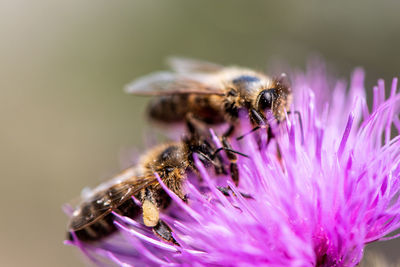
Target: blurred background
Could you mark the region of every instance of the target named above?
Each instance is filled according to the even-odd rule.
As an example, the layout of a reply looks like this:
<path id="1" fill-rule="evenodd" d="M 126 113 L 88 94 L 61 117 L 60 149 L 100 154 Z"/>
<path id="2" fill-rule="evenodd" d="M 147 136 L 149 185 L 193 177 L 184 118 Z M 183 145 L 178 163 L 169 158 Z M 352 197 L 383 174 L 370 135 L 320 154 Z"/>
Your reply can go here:
<path id="1" fill-rule="evenodd" d="M 400 46 L 399 17 L 400 2 L 396 1 L 316 1 L 201 1 L 172 0 L 168 1 L 76 0 L 63 1 L 41 0 L 0 0 L 0 183 L 2 210 L 0 225 L 0 257 L 2 266 L 81 266 L 83 263 L 77 250 L 63 245 L 67 220 L 61 209 L 62 205 L 80 194 L 82 187 L 97 185 L 126 164 L 134 148 L 143 148 L 147 126 L 143 116 L 147 100 L 122 93 L 122 86 L 137 76 L 165 68 L 164 61 L 170 54 L 203 59 L 226 64 L 235 64 L 264 69 L 272 61 L 280 59 L 295 67 L 303 68 L 310 55 L 317 52 L 326 59 L 339 77 L 348 78 L 354 66 L 363 66 L 367 73 L 367 84 L 369 88 L 380 78 L 390 79 L 399 74 L 400 66 L 398 51 Z M 398 240 L 371 245 L 366 250 L 377 251 L 390 261 L 399 260 Z"/>

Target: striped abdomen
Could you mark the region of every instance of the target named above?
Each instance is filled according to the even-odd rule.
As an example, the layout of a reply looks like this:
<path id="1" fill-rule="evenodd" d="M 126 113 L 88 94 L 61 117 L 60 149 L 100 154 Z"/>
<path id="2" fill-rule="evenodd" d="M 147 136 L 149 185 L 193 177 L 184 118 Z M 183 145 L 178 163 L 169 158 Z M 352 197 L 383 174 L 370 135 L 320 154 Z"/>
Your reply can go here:
<path id="1" fill-rule="evenodd" d="M 148 111 L 150 118 L 160 122 L 171 123 L 178 122 L 182 122 L 185 120 L 188 113 L 192 113 L 197 118 L 209 124 L 218 124 L 224 122 L 224 117 L 222 111 L 222 102 L 219 100 L 220 96 L 208 95 L 182 94 L 175 94 L 177 95 L 163 96 L 152 99 Z"/>

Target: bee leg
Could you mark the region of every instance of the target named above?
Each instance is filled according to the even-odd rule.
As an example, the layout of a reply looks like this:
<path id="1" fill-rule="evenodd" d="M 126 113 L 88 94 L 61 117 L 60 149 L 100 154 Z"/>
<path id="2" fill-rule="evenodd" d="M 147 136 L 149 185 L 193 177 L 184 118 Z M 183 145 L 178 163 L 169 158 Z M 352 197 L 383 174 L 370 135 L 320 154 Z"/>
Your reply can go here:
<path id="1" fill-rule="evenodd" d="M 231 177 L 235 185 L 238 186 L 239 182 L 239 174 L 237 162 L 237 158 L 236 154 L 242 155 L 243 156 L 248 157 L 247 155 L 243 154 L 232 149 L 232 147 L 225 137 L 221 137 L 223 146 L 222 149 L 225 151 L 228 158 L 230 162 L 230 171 Z M 235 195 L 232 191 L 231 188 L 227 187 L 217 187 L 218 190 L 222 192 L 225 196 L 230 196 L 229 192 L 233 193 L 234 197 Z M 252 198 L 252 196 L 248 194 L 240 192 L 241 196 L 245 198 Z"/>
<path id="2" fill-rule="evenodd" d="M 237 156 L 235 155 L 240 155 L 249 158 L 249 156 L 245 154 L 238 151 L 234 150 L 228 141 L 226 137 L 221 137 L 222 142 L 223 146 L 214 151 L 211 157 L 211 160 L 215 158 L 219 152 L 224 151 L 225 151 L 226 154 L 230 163 L 230 171 L 232 179 L 235 183 L 236 187 L 238 185 L 239 181 L 239 173 L 237 163 Z"/>
<path id="3" fill-rule="evenodd" d="M 236 154 L 232 152 L 232 148 L 230 144 L 225 136 L 224 136 L 220 139 L 222 139 L 222 142 L 224 150 L 230 162 L 230 171 L 231 177 L 236 186 L 238 186 L 239 182 L 239 173 L 237 163 L 237 158 Z"/>
<path id="4" fill-rule="evenodd" d="M 149 227 L 153 227 L 156 226 L 159 220 L 159 211 L 157 206 L 155 203 L 148 199 L 145 199 L 142 203 L 143 221 L 145 225 Z"/>
<path id="5" fill-rule="evenodd" d="M 172 235 L 172 231 L 170 227 L 164 222 L 159 218 L 159 211 L 155 197 L 152 190 L 146 188 L 141 192 L 142 200 L 143 221 L 146 226 L 151 227 L 153 231 L 157 236 L 166 241 L 174 244 L 179 245 Z"/>
<path id="6" fill-rule="evenodd" d="M 194 117 L 195 116 L 191 113 L 188 113 L 186 116 L 186 126 L 191 136 L 191 137 L 200 136 L 204 137 L 211 138 L 209 131 L 209 127 L 203 122 Z"/>
<path id="7" fill-rule="evenodd" d="M 232 195 L 235 196 L 237 195 L 232 191 L 230 187 L 224 187 L 218 186 L 217 188 L 222 194 L 226 196 L 230 196 L 230 193 L 234 194 Z M 253 199 L 253 197 L 249 194 L 244 193 L 240 192 L 240 195 L 245 198 Z"/>
<path id="8" fill-rule="evenodd" d="M 172 243 L 179 246 L 179 244 L 174 238 L 172 234 L 172 230 L 171 229 L 164 221 L 160 220 L 159 220 L 157 224 L 152 229 L 152 230 L 156 235 L 162 239 L 167 242 Z"/>

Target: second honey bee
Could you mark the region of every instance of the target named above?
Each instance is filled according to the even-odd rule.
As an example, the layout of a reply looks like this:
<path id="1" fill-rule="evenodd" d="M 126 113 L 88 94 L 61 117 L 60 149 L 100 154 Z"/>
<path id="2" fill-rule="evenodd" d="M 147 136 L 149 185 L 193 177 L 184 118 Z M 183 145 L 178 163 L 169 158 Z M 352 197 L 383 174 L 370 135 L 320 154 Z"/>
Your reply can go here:
<path id="1" fill-rule="evenodd" d="M 128 217 L 135 218 L 142 214 L 144 226 L 151 227 L 154 233 L 165 241 L 177 244 L 171 233 L 170 227 L 159 218 L 159 211 L 169 207 L 171 199 L 161 186 L 154 173 L 157 173 L 165 185 L 181 199 L 186 200 L 182 185 L 190 169 L 195 170 L 193 155 L 197 154 L 200 160 L 208 166 L 213 166 L 217 174 L 225 173 L 223 161 L 218 152 L 208 141 L 211 137 L 208 131 L 204 131 L 189 123 L 190 135 L 181 141 L 159 145 L 145 154 L 137 165 L 126 170 L 107 183 L 101 185 L 92 192 L 75 210 L 72 215 L 68 228 L 71 240 L 76 238 L 85 242 L 96 241 L 108 236 L 117 230 L 114 224 L 114 212 Z M 221 188 L 222 193 L 227 194 L 226 188 Z M 133 197 L 140 201 L 141 205 L 135 202 Z M 233 153 L 233 149 L 225 148 Z"/>
<path id="2" fill-rule="evenodd" d="M 225 67 L 212 63 L 187 59 L 174 58 L 169 61 L 173 70 L 153 73 L 134 81 L 124 89 L 129 93 L 140 95 L 147 95 L 160 96 L 153 99 L 149 107 L 149 117 L 156 121 L 168 123 L 184 121 L 189 114 L 205 123 L 214 125 L 228 122 L 231 126 L 224 135 L 225 137 L 232 135 L 241 110 L 246 110 L 253 125 L 257 128 L 268 123 L 265 114 L 269 111 L 278 122 L 285 119 L 285 112 L 289 111 L 292 100 L 292 92 L 287 77 L 283 74 L 277 78 L 272 78 L 260 72 L 245 68 L 237 67 Z"/>

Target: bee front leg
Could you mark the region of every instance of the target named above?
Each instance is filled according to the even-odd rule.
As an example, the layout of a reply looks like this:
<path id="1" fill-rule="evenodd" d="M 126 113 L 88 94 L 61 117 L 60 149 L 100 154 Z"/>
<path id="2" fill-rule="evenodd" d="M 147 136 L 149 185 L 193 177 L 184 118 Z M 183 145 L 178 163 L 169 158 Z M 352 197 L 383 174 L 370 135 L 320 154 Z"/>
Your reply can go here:
<path id="1" fill-rule="evenodd" d="M 240 155 L 248 158 L 249 156 L 240 152 L 233 150 L 232 147 L 226 137 L 222 136 L 221 139 L 223 147 L 222 147 L 217 151 L 213 154 L 220 152 L 219 151 L 224 150 L 230 162 L 230 171 L 231 177 L 236 186 L 238 186 L 239 182 L 239 172 L 237 162 L 237 155 Z M 229 196 L 232 191 L 229 187 L 217 187 L 219 191 L 223 193 L 225 196 Z M 247 198 L 252 198 L 250 194 L 240 193 L 242 197 Z"/>
<path id="2" fill-rule="evenodd" d="M 230 171 L 231 177 L 235 184 L 237 186 L 239 182 L 239 173 L 237 163 L 237 155 L 240 155 L 249 158 L 249 156 L 233 149 L 226 137 L 222 136 L 221 138 L 222 146 L 213 152 L 211 159 L 214 159 L 217 155 L 219 153 L 224 150 L 230 162 Z"/>
<path id="3" fill-rule="evenodd" d="M 230 162 L 230 171 L 231 177 L 236 186 L 238 186 L 239 182 L 239 172 L 237 164 L 237 158 L 236 154 L 231 151 L 233 151 L 232 147 L 229 142 L 228 143 L 227 137 L 223 136 L 221 139 L 223 146 L 225 152 Z"/>

